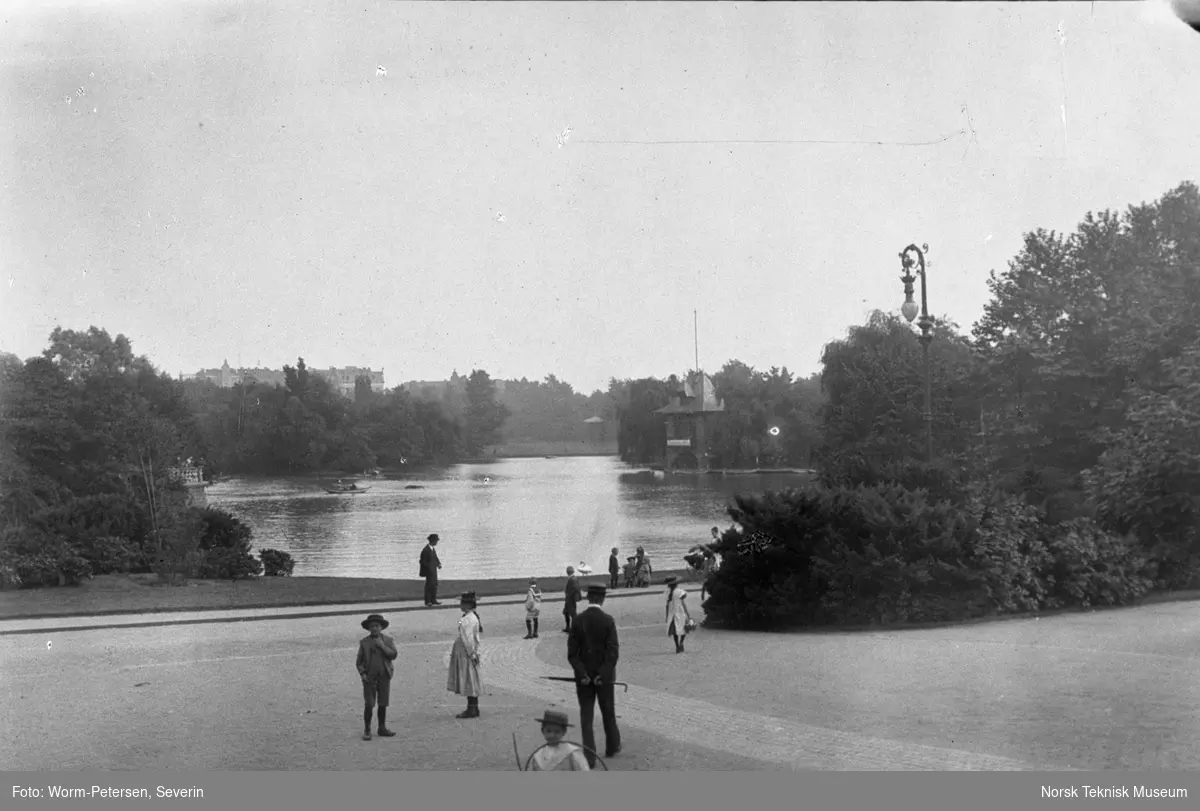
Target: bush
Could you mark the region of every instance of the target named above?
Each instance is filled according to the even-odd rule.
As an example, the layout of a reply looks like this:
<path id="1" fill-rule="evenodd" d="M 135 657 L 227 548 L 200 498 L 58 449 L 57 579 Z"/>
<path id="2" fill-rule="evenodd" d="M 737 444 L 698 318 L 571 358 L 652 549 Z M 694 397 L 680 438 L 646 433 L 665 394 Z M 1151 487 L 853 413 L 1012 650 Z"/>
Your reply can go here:
<path id="1" fill-rule="evenodd" d="M 6 588 L 33 588 L 43 586 L 56 586 L 75 585 L 92 575 L 91 565 L 72 544 L 30 528 L 12 528 L 0 534 L 0 567 L 10 572 L 5 576 Z"/>
<path id="2" fill-rule="evenodd" d="M 238 549 L 215 547 L 204 552 L 198 573 L 199 577 L 206 579 L 223 579 L 234 580 L 252 578 L 261 574 L 262 564 L 248 553 Z"/>
<path id="3" fill-rule="evenodd" d="M 199 548 L 204 551 L 219 548 L 239 549 L 249 554 L 252 543 L 252 530 L 230 513 L 218 508 L 203 508 L 196 511 L 200 524 Z"/>
<path id="4" fill-rule="evenodd" d="M 729 513 L 746 531 L 727 533 L 719 545 L 725 561 L 709 582 L 711 596 L 704 606 L 709 621 L 722 625 L 763 628 L 802 624 L 889 622 L 948 619 L 960 616 L 965 606 L 976 612 L 983 603 L 983 590 L 966 563 L 970 523 L 966 515 L 946 500 L 932 501 L 926 492 L 892 485 L 822 488 L 737 498 Z M 776 542 L 760 553 L 745 553 L 737 545 L 755 531 L 771 536 Z"/>
<path id="5" fill-rule="evenodd" d="M 973 489 L 965 507 L 976 529 L 969 539 L 970 566 L 988 599 L 988 610 L 1003 613 L 1037 610 L 1047 604 L 1048 593 L 1045 573 L 1051 562 L 1051 554 L 1044 543 L 1043 517 L 1040 510 L 1026 503 L 1022 497 L 984 485 Z"/>
<path id="6" fill-rule="evenodd" d="M 909 489 L 895 482 L 852 487 L 828 486 L 736 498 L 728 513 L 743 531 L 728 531 L 718 544 L 725 562 L 710 578 L 705 620 L 714 624 L 746 628 L 773 628 L 801 625 L 955 621 L 988 614 L 1022 612 L 1057 606 L 1125 605 L 1137 600 L 1150 589 L 1152 570 L 1134 541 L 1110 534 L 1085 517 L 1047 527 L 1041 508 L 989 484 L 970 486 L 961 502 L 934 498 L 927 489 Z M 763 551 L 746 551 L 738 545 L 757 532 L 774 539 Z"/>
<path id="7" fill-rule="evenodd" d="M 282 551 L 271 549 L 262 549 L 259 554 L 263 567 L 264 577 L 276 577 L 280 576 L 287 577 L 291 576 L 294 569 L 294 561 L 291 555 Z"/>
<path id="8" fill-rule="evenodd" d="M 92 574 L 98 575 L 116 572 L 127 573 L 144 563 L 142 551 L 134 542 L 124 538 L 109 536 L 86 538 L 81 544 L 80 554 L 89 562 Z"/>
<path id="9" fill-rule="evenodd" d="M 216 508 L 205 508 L 194 511 L 199 523 L 199 536 L 198 547 L 201 555 L 198 571 L 198 577 L 209 579 L 225 579 L 234 580 L 257 576 L 262 572 L 262 563 L 251 554 L 252 533 L 249 527 L 227 511 Z"/>
<path id="10" fill-rule="evenodd" d="M 1059 604 L 1078 605 L 1085 608 L 1094 605 L 1128 605 L 1145 595 L 1151 587 L 1152 568 L 1133 540 L 1106 532 L 1089 519 L 1076 519 L 1059 525 L 1049 533 L 1049 552 L 1053 560 L 1049 568 L 1053 599 Z"/>
<path id="11" fill-rule="evenodd" d="M 959 503 L 967 497 L 968 487 L 965 471 L 952 461 L 944 460 L 931 463 L 912 460 L 875 460 L 861 453 L 842 453 L 826 452 L 822 457 L 818 480 L 822 486 L 833 489 L 863 486 L 870 487 L 893 484 L 912 490 L 923 489 L 936 499 L 946 499 Z"/>

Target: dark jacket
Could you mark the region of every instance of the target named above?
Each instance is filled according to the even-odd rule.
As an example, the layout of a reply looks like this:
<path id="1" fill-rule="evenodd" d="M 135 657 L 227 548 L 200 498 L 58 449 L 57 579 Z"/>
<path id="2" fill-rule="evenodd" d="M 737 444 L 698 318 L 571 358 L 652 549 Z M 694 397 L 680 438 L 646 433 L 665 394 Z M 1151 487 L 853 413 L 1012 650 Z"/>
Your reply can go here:
<path id="1" fill-rule="evenodd" d="M 617 628 L 613 618 L 596 605 L 591 605 L 579 614 L 572 625 L 568 638 L 568 659 L 577 679 L 599 677 L 603 682 L 612 683 L 616 678 L 616 667 L 619 656 L 619 645 Z"/>
<path id="2" fill-rule="evenodd" d="M 609 561 L 609 571 L 612 576 L 620 573 L 620 566 L 616 555 L 611 555 Z"/>
<path id="3" fill-rule="evenodd" d="M 356 664 L 360 676 L 377 676 L 381 665 L 388 679 L 392 679 L 394 672 L 393 660 L 397 658 L 398 652 L 391 637 L 381 634 L 379 643 L 369 635 L 360 641 Z"/>
<path id="4" fill-rule="evenodd" d="M 432 545 L 427 544 L 420 554 L 420 562 L 419 577 L 425 578 L 436 576 L 440 563 L 436 550 Z"/>
<path id="5" fill-rule="evenodd" d="M 570 576 L 567 580 L 565 588 L 565 596 L 563 613 L 574 615 L 577 610 L 577 604 L 582 595 L 578 582 L 575 576 Z"/>

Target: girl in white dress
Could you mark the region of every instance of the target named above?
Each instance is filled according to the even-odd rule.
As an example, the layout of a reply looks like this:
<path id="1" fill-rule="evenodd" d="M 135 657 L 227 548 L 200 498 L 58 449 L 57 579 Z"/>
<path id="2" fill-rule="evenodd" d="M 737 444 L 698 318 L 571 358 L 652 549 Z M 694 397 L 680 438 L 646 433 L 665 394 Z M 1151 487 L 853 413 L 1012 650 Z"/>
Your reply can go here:
<path id="1" fill-rule="evenodd" d="M 566 713 L 548 709 L 540 721 L 546 744 L 532 755 L 529 771 L 590 771 L 585 754 L 583 749 L 576 745 L 561 741 L 570 725 Z"/>
<path id="2" fill-rule="evenodd" d="M 527 629 L 527 634 L 524 639 L 535 639 L 539 637 L 538 626 L 542 594 L 535 579 L 531 577 L 524 605 L 525 611 L 525 622 Z"/>
<path id="3" fill-rule="evenodd" d="M 447 685 L 447 690 L 467 697 L 468 705 L 465 711 L 456 716 L 461 719 L 480 717 L 478 699 L 483 689 L 479 668 L 480 658 L 480 639 L 484 629 L 476 612 L 477 600 L 474 592 L 468 592 L 461 595 L 460 604 L 462 615 L 458 623 L 458 631 L 450 657 Z"/>
<path id="4" fill-rule="evenodd" d="M 664 581 L 668 587 L 665 618 L 668 628 L 668 634 L 675 641 L 676 653 L 684 653 L 684 642 L 687 632 L 687 626 L 691 619 L 686 600 L 687 592 L 678 585 L 678 577 L 670 576 Z"/>

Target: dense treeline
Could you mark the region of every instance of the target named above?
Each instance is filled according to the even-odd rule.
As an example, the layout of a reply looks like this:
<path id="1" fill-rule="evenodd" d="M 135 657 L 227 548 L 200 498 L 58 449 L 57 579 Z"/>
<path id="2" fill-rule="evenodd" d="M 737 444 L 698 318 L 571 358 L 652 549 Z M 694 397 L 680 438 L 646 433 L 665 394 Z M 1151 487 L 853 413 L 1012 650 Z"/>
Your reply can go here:
<path id="1" fill-rule="evenodd" d="M 317 471 L 361 472 L 373 468 L 453 462 L 467 455 L 478 455 L 486 445 L 494 443 L 508 411 L 495 400 L 495 386 L 486 372 L 477 369 L 463 382 L 461 403 L 426 399 L 399 388 L 383 392 L 372 391 L 368 379 L 359 378 L 352 401 L 344 397 L 319 376 L 309 373 L 301 357 L 295 367 L 284 366 L 285 384 L 278 387 L 251 382 L 223 389 L 208 381 L 188 381 L 182 385 L 207 449 L 206 459 L 213 472 L 273 474 L 296 474 Z"/>
<path id="2" fill-rule="evenodd" d="M 559 379 L 554 375 L 549 375 L 542 381 L 530 381 L 526 379 L 505 381 L 504 390 L 497 395 L 497 400 L 509 410 L 510 415 L 503 427 L 503 439 L 513 442 L 577 442 L 588 439 L 607 441 L 616 418 L 615 403 L 608 393 L 597 390 L 588 396 L 578 392 L 568 383 Z M 604 421 L 592 435 L 588 431 L 583 421 L 597 416 Z"/>
<path id="3" fill-rule="evenodd" d="M 282 387 L 253 384 L 224 389 L 207 382 L 181 382 L 158 372 L 146 358 L 135 356 L 129 340 L 94 327 L 85 332 L 56 329 L 44 354 L 24 362 L 10 354 L 0 355 L 0 425 L 3 429 L 0 469 L 0 587 L 66 585 L 96 574 L 154 570 L 167 580 L 189 576 L 232 578 L 291 570 L 286 555 L 266 549 L 254 560 L 249 529 L 222 510 L 190 508 L 178 470 L 189 458 L 202 463 L 207 472 L 297 474 L 320 470 L 359 472 L 374 466 L 447 462 L 475 453 L 495 441 L 508 411 L 495 401 L 495 387 L 486 372 L 478 369 L 465 379 L 462 412 L 452 416 L 442 404 L 400 391 L 372 392 L 368 381 L 360 379 L 353 401 L 343 397 L 318 376 L 310 375 L 302 359 L 286 370 Z"/>
<path id="4" fill-rule="evenodd" d="M 730 360 L 712 378 L 717 398 L 723 403 L 723 412 L 705 417 L 710 429 L 708 438 L 709 466 L 719 468 L 754 468 L 772 465 L 809 465 L 820 442 L 820 413 L 824 400 L 819 376 L 797 379 L 784 367 L 761 372 L 737 360 Z M 624 461 L 638 465 L 659 462 L 663 457 L 667 438 L 664 417 L 654 412 L 672 402 L 684 390 L 684 381 L 674 374 L 665 379 L 649 378 L 611 382 L 609 396 L 614 403 L 618 422 L 618 452 Z M 698 387 L 699 374 L 693 370 L 686 375 L 694 390 Z"/>
<path id="5" fill-rule="evenodd" d="M 947 322 L 938 323 L 932 351 L 936 459 L 932 465 L 922 462 L 922 372 L 919 341 L 907 323 L 880 313 L 826 348 L 823 358 L 819 485 L 808 490 L 739 497 L 729 511 L 735 525 L 720 542 L 725 562 L 712 584 L 707 608 L 711 621 L 742 626 L 931 620 L 1055 607 L 1130 603 L 1150 590 L 1196 587 L 1200 569 L 1200 191 L 1186 182 L 1153 203 L 1087 216 L 1072 235 L 1033 231 L 1004 273 L 990 275 L 991 298 L 969 337 Z"/>

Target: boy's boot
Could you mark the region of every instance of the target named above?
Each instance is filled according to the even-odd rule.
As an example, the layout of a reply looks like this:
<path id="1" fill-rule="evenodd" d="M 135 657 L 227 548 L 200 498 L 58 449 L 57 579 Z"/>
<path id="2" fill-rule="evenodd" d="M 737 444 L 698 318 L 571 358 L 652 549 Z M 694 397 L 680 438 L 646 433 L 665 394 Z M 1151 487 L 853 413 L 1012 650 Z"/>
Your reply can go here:
<path id="1" fill-rule="evenodd" d="M 536 639 L 539 637 L 538 626 L 539 621 L 536 617 L 533 621 L 532 637 Z"/>
<path id="2" fill-rule="evenodd" d="M 372 712 L 372 706 L 367 706 L 364 711 L 364 727 L 363 740 L 372 740 L 370 725 Z"/>
<path id="3" fill-rule="evenodd" d="M 396 733 L 387 728 L 386 721 L 387 708 L 379 707 L 378 712 L 378 734 L 382 737 L 393 737 Z"/>
<path id="4" fill-rule="evenodd" d="M 527 629 L 527 633 L 524 639 L 527 640 L 532 639 L 534 634 L 533 629 L 533 624 L 532 620 L 526 620 L 525 622 Z"/>
<path id="5" fill-rule="evenodd" d="M 480 713 L 478 707 L 478 697 L 468 697 L 468 708 L 461 713 L 457 715 L 457 718 L 463 719 L 479 717 Z"/>

